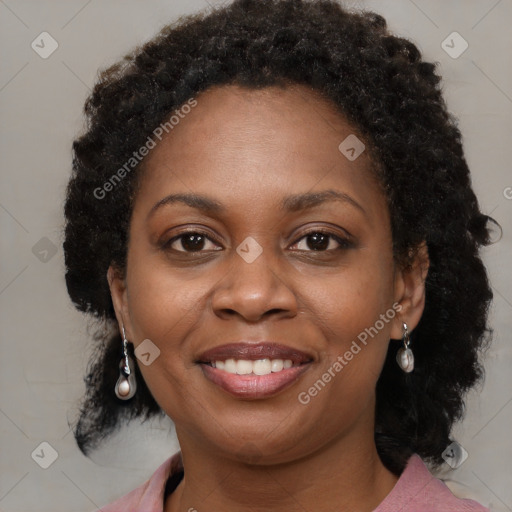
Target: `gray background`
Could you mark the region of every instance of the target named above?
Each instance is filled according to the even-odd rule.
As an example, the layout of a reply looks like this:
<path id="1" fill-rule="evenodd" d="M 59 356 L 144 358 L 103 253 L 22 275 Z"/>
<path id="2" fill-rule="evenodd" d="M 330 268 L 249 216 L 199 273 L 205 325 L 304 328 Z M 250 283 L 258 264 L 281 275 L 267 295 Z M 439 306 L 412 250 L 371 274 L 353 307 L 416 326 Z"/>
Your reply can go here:
<path id="1" fill-rule="evenodd" d="M 88 459 L 81 454 L 68 427 L 83 391 L 83 375 L 89 354 L 87 320 L 72 308 L 65 289 L 62 245 L 62 204 L 71 164 L 71 142 L 82 127 L 82 107 L 99 70 L 121 57 L 128 50 L 151 37 L 157 30 L 180 15 L 220 3 L 212 0 L 105 0 L 40 1 L 0 0 L 1 67 L 0 71 L 1 161 L 0 190 L 1 267 L 0 274 L 0 454 L 0 509 L 5 512 L 84 512 L 96 509 L 141 484 L 178 447 L 170 420 L 133 425 L 122 430 Z M 458 117 L 473 181 L 483 210 L 497 219 L 505 230 L 501 241 L 483 252 L 496 296 L 491 315 L 496 340 L 485 361 L 487 375 L 484 386 L 469 395 L 466 420 L 455 429 L 454 436 L 470 455 L 456 471 L 447 466 L 438 474 L 458 496 L 475 498 L 495 511 L 512 511 L 511 460 L 512 387 L 511 383 L 512 275 L 509 267 L 512 238 L 512 175 L 510 171 L 512 120 L 511 0 L 388 0 L 345 2 L 350 6 L 373 9 L 385 16 L 392 30 L 416 42 L 428 60 L 439 62 L 448 107 Z M 49 32 L 59 45 L 53 54 L 44 60 L 30 46 L 43 30 Z M 455 30 L 470 44 L 467 50 L 457 58 L 449 57 L 440 44 Z M 59 455 L 47 470 L 38 464 L 50 463 L 51 449 L 37 447 L 47 441 Z"/>

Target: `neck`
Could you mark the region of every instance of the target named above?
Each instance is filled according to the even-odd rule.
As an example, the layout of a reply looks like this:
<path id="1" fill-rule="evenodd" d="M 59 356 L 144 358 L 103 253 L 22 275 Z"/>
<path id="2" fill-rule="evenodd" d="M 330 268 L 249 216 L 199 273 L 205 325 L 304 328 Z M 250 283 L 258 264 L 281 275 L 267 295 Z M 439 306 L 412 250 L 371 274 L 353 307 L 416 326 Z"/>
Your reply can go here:
<path id="1" fill-rule="evenodd" d="M 352 432 L 334 440 L 313 453 L 292 462 L 269 465 L 259 465 L 243 464 L 233 459 L 198 448 L 185 436 L 178 435 L 182 449 L 185 477 L 175 491 L 166 501 L 165 512 L 181 512 L 190 511 L 211 512 L 220 510 L 243 512 L 268 512 L 277 511 L 302 512 L 313 509 L 317 512 L 344 511 L 372 512 L 392 489 L 399 478 L 383 465 L 378 455 L 373 438 L 373 429 L 366 433 L 355 427 Z M 362 434 L 371 435 L 371 442 L 363 442 Z"/>

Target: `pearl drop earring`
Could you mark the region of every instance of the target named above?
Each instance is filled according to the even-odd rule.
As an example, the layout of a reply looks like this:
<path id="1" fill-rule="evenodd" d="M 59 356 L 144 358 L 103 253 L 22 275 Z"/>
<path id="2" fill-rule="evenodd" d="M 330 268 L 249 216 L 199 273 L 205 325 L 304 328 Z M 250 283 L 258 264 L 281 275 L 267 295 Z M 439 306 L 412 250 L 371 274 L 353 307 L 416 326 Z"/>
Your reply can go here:
<path id="1" fill-rule="evenodd" d="M 134 396 L 137 388 L 137 385 L 134 370 L 134 363 L 128 352 L 128 341 L 125 334 L 124 326 L 122 326 L 123 338 L 123 357 L 122 357 L 119 365 L 120 375 L 115 386 L 115 393 L 118 398 L 122 400 L 128 400 Z"/>
<path id="2" fill-rule="evenodd" d="M 409 347 L 410 343 L 410 337 L 407 325 L 406 323 L 403 323 L 403 337 L 402 341 L 404 346 L 398 350 L 396 358 L 397 362 L 400 367 L 404 372 L 409 373 L 413 371 L 414 367 L 414 356 L 412 351 Z"/>

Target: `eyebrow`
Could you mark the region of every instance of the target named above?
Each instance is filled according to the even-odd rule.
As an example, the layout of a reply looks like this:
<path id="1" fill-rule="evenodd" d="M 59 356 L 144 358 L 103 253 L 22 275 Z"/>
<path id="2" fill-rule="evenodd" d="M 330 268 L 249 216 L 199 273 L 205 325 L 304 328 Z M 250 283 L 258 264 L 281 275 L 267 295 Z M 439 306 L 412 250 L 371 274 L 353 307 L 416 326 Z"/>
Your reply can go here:
<path id="1" fill-rule="evenodd" d="M 295 212 L 314 207 L 327 202 L 336 201 L 351 205 L 366 215 L 368 214 L 360 204 L 347 194 L 333 190 L 327 190 L 319 192 L 297 194 L 286 197 L 281 203 L 280 209 L 286 212 Z M 155 204 L 151 209 L 148 215 L 148 219 L 154 212 L 164 206 L 177 203 L 181 203 L 209 214 L 219 214 L 226 211 L 226 207 L 219 202 L 212 199 L 206 196 L 190 193 L 185 194 L 181 193 L 166 196 Z"/>

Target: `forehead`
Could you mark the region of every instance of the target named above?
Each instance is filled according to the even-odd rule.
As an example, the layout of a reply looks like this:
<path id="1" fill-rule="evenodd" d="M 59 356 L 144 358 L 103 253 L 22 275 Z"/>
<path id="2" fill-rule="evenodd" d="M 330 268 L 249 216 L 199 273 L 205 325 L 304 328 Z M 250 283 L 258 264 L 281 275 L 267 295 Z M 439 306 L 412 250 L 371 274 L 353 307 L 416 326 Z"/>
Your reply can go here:
<path id="1" fill-rule="evenodd" d="M 359 195 L 381 193 L 371 170 L 371 162 L 365 150 L 353 161 L 338 148 L 345 140 L 362 142 L 356 131 L 333 105 L 318 93 L 305 86 L 297 85 L 284 88 L 275 86 L 257 90 L 229 85 L 209 89 L 196 97 L 197 105 L 180 116 L 179 120 L 143 161 L 141 185 L 138 193 L 155 201 L 166 193 L 195 191 L 226 198 L 243 206 L 248 197 L 272 198 L 316 189 L 341 188 L 343 192 Z"/>
<path id="2" fill-rule="evenodd" d="M 194 146 L 194 152 L 201 154 L 211 151 L 213 145 L 219 143 L 216 152 L 222 152 L 223 149 L 236 150 L 236 145 L 240 143 L 239 152 L 252 146 L 264 145 L 270 149 L 278 146 L 282 153 L 300 150 L 304 155 L 314 154 L 317 159 L 323 149 L 333 149 L 333 142 L 340 142 L 347 136 L 355 133 L 356 129 L 347 122 L 341 113 L 332 102 L 324 98 L 316 91 L 303 85 L 296 84 L 285 87 L 272 86 L 261 89 L 251 89 L 235 85 L 215 86 L 201 93 L 195 98 L 198 105 L 178 117 L 172 113 L 168 117 L 173 119 L 173 125 L 156 149 L 147 158 L 148 165 L 162 162 L 171 151 L 174 156 L 188 151 L 190 146 Z M 360 163 L 366 160 L 365 154 Z"/>

